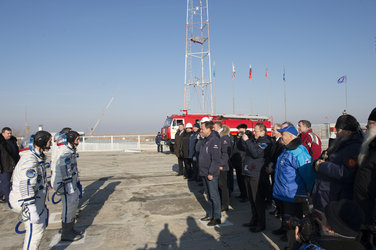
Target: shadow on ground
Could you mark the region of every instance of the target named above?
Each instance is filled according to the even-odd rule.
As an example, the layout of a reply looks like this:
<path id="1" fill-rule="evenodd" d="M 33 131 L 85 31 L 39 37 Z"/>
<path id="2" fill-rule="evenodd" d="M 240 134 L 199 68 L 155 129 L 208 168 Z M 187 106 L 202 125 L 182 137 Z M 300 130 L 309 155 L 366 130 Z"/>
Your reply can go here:
<path id="1" fill-rule="evenodd" d="M 120 181 L 110 182 L 105 187 L 101 189 L 105 182 L 113 176 L 107 176 L 99 179 L 86 187 L 83 192 L 83 197 L 80 201 L 79 207 L 81 207 L 79 215 L 76 222 L 75 228 L 81 231 L 85 231 L 93 222 L 95 218 L 98 214 L 109 197 L 115 190 L 116 186 L 120 185 Z M 72 242 L 60 242 L 51 248 L 55 250 L 66 249 Z"/>
<path id="2" fill-rule="evenodd" d="M 144 247 L 136 250 L 151 250 L 190 249 L 261 249 L 272 249 L 275 247 L 283 249 L 285 244 L 281 242 L 275 236 L 270 233 L 274 225 L 266 225 L 270 228 L 262 233 L 253 233 L 249 232 L 249 228 L 242 227 L 242 224 L 249 221 L 251 216 L 251 210 L 249 202 L 241 202 L 235 198 L 235 193 L 238 194 L 239 192 L 236 180 L 234 180 L 235 189 L 230 198 L 232 209 L 226 212 L 222 212 L 222 225 L 213 228 L 219 234 L 217 238 L 203 229 L 201 223 L 198 218 L 194 218 L 191 216 L 186 217 L 187 228 L 179 239 L 170 229 L 168 223 L 164 224 L 164 228 L 160 231 L 154 247 L 149 247 L 147 243 Z M 202 208 L 202 217 L 205 216 L 205 211 L 210 208 L 204 194 L 204 187 L 199 185 L 196 181 L 188 181 L 188 186 L 191 193 L 194 194 L 196 199 L 200 204 Z M 265 237 L 272 239 L 277 244 L 273 246 Z M 175 163 L 174 166 L 179 167 Z M 236 241 L 236 244 L 231 244 Z"/>

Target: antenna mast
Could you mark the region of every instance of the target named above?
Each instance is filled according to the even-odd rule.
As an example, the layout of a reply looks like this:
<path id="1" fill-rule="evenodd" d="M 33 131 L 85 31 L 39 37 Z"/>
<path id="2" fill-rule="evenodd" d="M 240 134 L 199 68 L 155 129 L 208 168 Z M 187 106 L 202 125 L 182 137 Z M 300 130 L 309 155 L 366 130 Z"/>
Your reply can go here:
<path id="1" fill-rule="evenodd" d="M 190 92 L 191 88 L 199 87 L 201 90 L 201 112 L 205 113 L 205 108 L 208 109 L 206 103 L 205 94 L 209 91 L 210 95 L 209 112 L 213 115 L 213 99 L 211 62 L 210 51 L 209 27 L 208 0 L 187 0 L 186 38 L 185 63 L 184 97 L 184 110 L 190 109 L 191 105 L 190 101 L 191 97 Z"/>

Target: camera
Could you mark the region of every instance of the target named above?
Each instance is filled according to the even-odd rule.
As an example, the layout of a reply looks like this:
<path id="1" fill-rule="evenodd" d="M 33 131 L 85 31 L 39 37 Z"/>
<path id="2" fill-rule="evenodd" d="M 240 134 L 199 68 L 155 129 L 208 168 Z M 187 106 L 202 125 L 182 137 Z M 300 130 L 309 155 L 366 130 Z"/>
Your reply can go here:
<path id="1" fill-rule="evenodd" d="M 319 226 L 315 219 L 318 215 L 314 211 L 314 210 L 311 198 L 307 196 L 298 196 L 298 195 L 294 197 L 294 202 L 302 204 L 303 214 L 303 218 L 301 219 L 285 214 L 283 220 L 283 226 L 288 230 L 295 230 L 296 227 L 298 227 L 298 234 L 300 238 L 303 242 L 308 242 L 315 236 L 319 236 Z"/>

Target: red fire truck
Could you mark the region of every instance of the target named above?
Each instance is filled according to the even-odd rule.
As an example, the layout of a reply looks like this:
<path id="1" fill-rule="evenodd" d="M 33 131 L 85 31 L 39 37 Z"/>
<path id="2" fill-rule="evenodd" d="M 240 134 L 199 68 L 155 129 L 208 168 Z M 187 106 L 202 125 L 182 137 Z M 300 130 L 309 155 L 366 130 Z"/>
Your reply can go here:
<path id="1" fill-rule="evenodd" d="M 237 132 L 236 126 L 243 123 L 248 125 L 248 129 L 252 132 L 256 123 L 261 122 L 265 124 L 267 128 L 267 133 L 271 136 L 271 122 L 269 117 L 245 115 L 224 115 L 194 114 L 190 114 L 185 110 L 183 110 L 184 113 L 180 115 L 174 115 L 168 116 L 161 130 L 162 139 L 166 145 L 170 145 L 170 150 L 173 151 L 174 140 L 175 138 L 175 133 L 177 132 L 179 124 L 184 124 L 191 123 L 192 125 L 199 122 L 203 117 L 207 117 L 214 122 L 220 122 L 223 124 L 227 125 L 230 129 L 231 134 L 235 135 Z"/>

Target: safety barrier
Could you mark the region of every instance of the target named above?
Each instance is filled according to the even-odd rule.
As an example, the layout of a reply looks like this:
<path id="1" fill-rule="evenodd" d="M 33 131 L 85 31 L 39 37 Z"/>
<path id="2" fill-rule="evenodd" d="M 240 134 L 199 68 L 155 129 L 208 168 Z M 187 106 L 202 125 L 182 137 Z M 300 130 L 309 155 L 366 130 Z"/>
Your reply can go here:
<path id="1" fill-rule="evenodd" d="M 157 135 L 106 135 L 102 136 L 81 136 L 81 141 L 78 147 L 78 152 L 99 151 L 141 151 L 156 150 L 155 137 Z"/>

